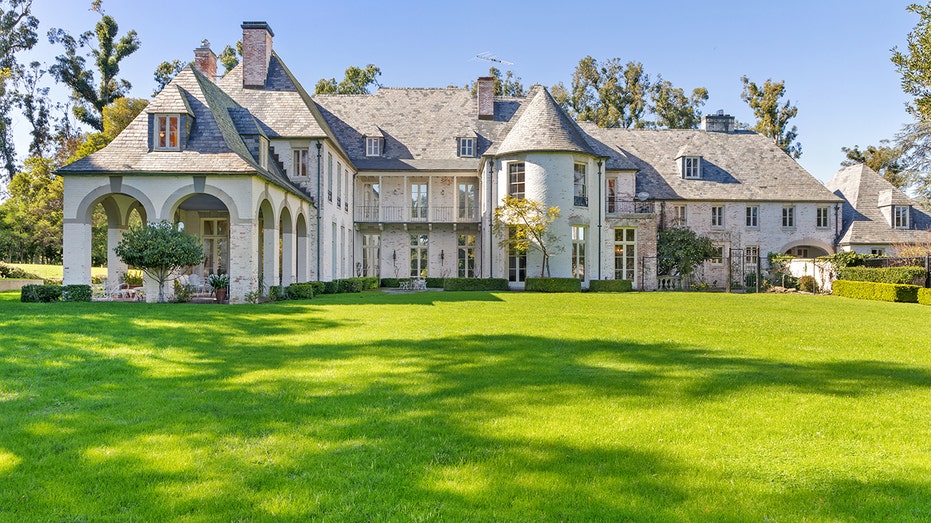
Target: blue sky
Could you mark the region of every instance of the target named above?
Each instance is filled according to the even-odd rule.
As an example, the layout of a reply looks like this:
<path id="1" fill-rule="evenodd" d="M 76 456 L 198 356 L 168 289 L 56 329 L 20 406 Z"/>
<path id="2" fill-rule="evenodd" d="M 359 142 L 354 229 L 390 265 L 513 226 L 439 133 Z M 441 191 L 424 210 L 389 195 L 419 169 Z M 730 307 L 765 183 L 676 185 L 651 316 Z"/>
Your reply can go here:
<path id="1" fill-rule="evenodd" d="M 374 63 L 382 69 L 381 84 L 393 87 L 437 87 L 464 85 L 486 72 L 491 64 L 472 58 L 485 51 L 507 61 L 525 85 L 569 83 L 574 66 L 587 54 L 601 61 L 613 57 L 641 62 L 653 78 L 658 74 L 687 91 L 700 85 L 709 89 L 705 114 L 721 109 L 745 122 L 753 122 L 752 112 L 740 98 L 742 74 L 759 83 L 769 78 L 786 81 L 788 99 L 798 106 L 799 114 L 795 120 L 804 152 L 799 162 L 818 179 L 827 180 L 839 167 L 842 146 L 877 144 L 882 138 L 891 138 L 908 118 L 898 76 L 889 59 L 891 47 L 902 45 L 918 18 L 904 10 L 908 0 L 841 1 L 783 0 L 776 2 L 615 1 L 597 2 L 519 2 L 474 0 L 466 3 L 356 0 L 350 2 L 260 1 L 104 0 L 103 8 L 118 21 L 122 33 L 135 28 L 143 44 L 140 50 L 122 63 L 121 76 L 133 83 L 132 96 L 149 97 L 154 87 L 152 72 L 162 60 L 192 60 L 194 48 L 206 37 L 217 51 L 241 38 L 240 23 L 245 20 L 266 20 L 275 32 L 274 48 L 309 91 L 320 77 L 340 77 L 347 66 Z M 74 35 L 91 28 L 99 16 L 89 10 L 90 0 L 34 0 L 34 13 L 40 19 L 41 43 L 27 58 L 49 63 L 60 50 L 48 44 L 45 34 L 50 27 L 62 27 Z M 16 123 L 17 149 L 23 155 L 28 143 L 26 123 Z M 59 88 L 52 91 L 57 99 L 67 98 L 67 91 Z"/>

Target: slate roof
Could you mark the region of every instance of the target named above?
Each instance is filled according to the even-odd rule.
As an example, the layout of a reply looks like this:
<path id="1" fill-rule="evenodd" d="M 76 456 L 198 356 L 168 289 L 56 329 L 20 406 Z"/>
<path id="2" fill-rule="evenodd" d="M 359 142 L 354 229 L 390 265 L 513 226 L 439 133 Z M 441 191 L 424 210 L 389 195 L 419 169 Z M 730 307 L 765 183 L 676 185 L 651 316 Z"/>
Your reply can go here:
<path id="1" fill-rule="evenodd" d="M 588 134 L 590 142 L 598 142 L 597 153 L 607 153 L 606 170 L 637 169 L 637 192 L 647 192 L 651 198 L 662 200 L 686 199 L 712 201 L 763 201 L 840 202 L 836 196 L 783 151 L 762 135 L 749 131 L 741 131 L 728 133 L 691 130 L 602 129 L 590 123 L 580 123 L 582 130 Z M 678 159 L 684 152 L 702 157 L 702 179 L 683 179 Z"/>
<path id="2" fill-rule="evenodd" d="M 514 117 L 515 122 L 495 152 L 499 155 L 530 151 L 552 151 L 582 153 L 596 156 L 595 150 L 588 143 L 581 129 L 558 105 L 547 90 L 541 86 L 536 86 L 528 93 L 527 100 L 516 113 Z"/>
<path id="3" fill-rule="evenodd" d="M 839 243 L 843 245 L 860 244 L 872 244 L 891 245 L 899 243 L 913 243 L 923 241 L 931 224 L 931 217 L 921 209 L 919 205 L 867 166 L 861 164 L 841 169 L 825 185 L 837 195 L 845 199 L 843 206 L 843 221 L 845 225 Z M 895 229 L 887 220 L 880 210 L 880 196 L 884 193 L 891 193 L 887 203 L 893 205 L 909 205 L 913 207 L 910 218 L 910 229 Z"/>

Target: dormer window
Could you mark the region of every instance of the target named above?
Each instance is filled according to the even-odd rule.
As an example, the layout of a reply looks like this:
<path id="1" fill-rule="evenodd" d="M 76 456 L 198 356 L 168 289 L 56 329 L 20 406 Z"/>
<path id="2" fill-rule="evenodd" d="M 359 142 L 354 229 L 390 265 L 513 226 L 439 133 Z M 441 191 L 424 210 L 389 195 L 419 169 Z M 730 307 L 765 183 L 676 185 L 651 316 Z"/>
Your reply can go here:
<path id="1" fill-rule="evenodd" d="M 467 137 L 463 137 L 458 140 L 458 157 L 470 158 L 475 156 L 475 138 Z"/>
<path id="2" fill-rule="evenodd" d="M 155 143 L 154 149 L 159 150 L 180 150 L 180 115 L 156 115 L 155 120 L 156 124 Z"/>
<path id="3" fill-rule="evenodd" d="M 366 157 L 376 157 L 382 155 L 383 145 L 383 137 L 365 137 L 366 151 Z"/>
<path id="4" fill-rule="evenodd" d="M 259 137 L 258 155 L 259 165 L 264 169 L 268 169 L 268 162 L 269 144 L 268 139 L 263 136 Z"/>
<path id="5" fill-rule="evenodd" d="M 909 206 L 894 206 L 893 212 L 894 224 L 894 228 L 909 229 Z"/>
<path id="6" fill-rule="evenodd" d="M 686 156 L 682 158 L 682 176 L 686 179 L 701 179 L 701 157 L 697 156 Z"/>

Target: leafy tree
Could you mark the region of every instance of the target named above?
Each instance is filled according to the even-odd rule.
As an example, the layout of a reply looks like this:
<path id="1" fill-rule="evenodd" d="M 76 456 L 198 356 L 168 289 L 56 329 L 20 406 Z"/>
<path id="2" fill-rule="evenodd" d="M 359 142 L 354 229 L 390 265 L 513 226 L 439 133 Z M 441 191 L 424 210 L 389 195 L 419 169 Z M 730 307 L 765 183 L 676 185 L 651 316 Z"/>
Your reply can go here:
<path id="1" fill-rule="evenodd" d="M 904 92 L 914 97 L 914 103 L 907 106 L 908 112 L 917 118 L 924 120 L 931 119 L 931 4 L 927 5 L 911 4 L 905 9 L 919 16 L 919 21 L 911 32 L 907 36 L 907 52 L 902 52 L 896 47 L 892 48 L 893 54 L 891 59 L 901 76 L 901 85 Z"/>
<path id="2" fill-rule="evenodd" d="M 368 86 L 373 85 L 380 87 L 377 78 L 381 73 L 380 69 L 376 66 L 372 64 L 368 64 L 364 69 L 358 67 L 352 66 L 346 69 L 344 79 L 338 83 L 335 78 L 328 79 L 320 79 L 315 86 L 315 94 L 369 94 Z"/>
<path id="3" fill-rule="evenodd" d="M 158 65 L 154 72 L 154 79 L 156 83 L 156 87 L 152 95 L 153 97 L 163 90 L 179 72 L 181 72 L 187 64 L 179 60 L 174 60 L 170 62 L 165 61 Z"/>
<path id="4" fill-rule="evenodd" d="M 752 108 L 757 121 L 753 129 L 773 140 L 774 143 L 792 157 L 797 159 L 802 155 L 801 144 L 796 141 L 797 135 L 797 127 L 793 126 L 789 130 L 788 125 L 789 120 L 797 115 L 797 107 L 792 105 L 788 100 L 780 107 L 780 100 L 785 94 L 785 88 L 784 81 L 774 82 L 768 78 L 761 88 L 746 76 L 742 76 L 743 90 L 740 97 Z"/>
<path id="5" fill-rule="evenodd" d="M 116 100 L 104 108 L 102 113 L 103 119 L 103 133 L 111 141 L 129 125 L 148 105 L 148 100 L 139 98 L 128 98 L 124 97 Z"/>
<path id="6" fill-rule="evenodd" d="M 521 78 L 517 76 L 509 69 L 502 78 L 502 72 L 497 67 L 490 67 L 488 75 L 494 79 L 494 96 L 505 96 L 520 97 L 525 96 L 526 92 L 521 82 Z M 477 92 L 477 81 L 473 81 L 468 87 L 473 97 Z"/>
<path id="7" fill-rule="evenodd" d="M 698 265 L 712 258 L 716 253 L 714 245 L 711 239 L 697 234 L 692 229 L 685 227 L 670 227 L 660 231 L 657 240 L 657 250 L 659 274 L 678 274 L 685 276 L 691 274 Z"/>
<path id="8" fill-rule="evenodd" d="M 571 116 L 579 120 L 590 121 L 601 127 L 645 128 L 649 123 L 643 118 L 648 106 L 648 94 L 651 88 L 650 78 L 644 71 L 642 63 L 630 61 L 625 64 L 618 58 L 612 58 L 601 64 L 589 55 L 579 61 L 574 72 L 569 90 L 560 83 L 552 88 L 555 100 L 563 106 Z"/>
<path id="9" fill-rule="evenodd" d="M 541 269 L 541 277 L 549 275 L 549 257 L 563 250 L 558 244 L 559 239 L 550 229 L 550 225 L 557 219 L 561 210 L 555 206 L 547 208 L 541 202 L 534 200 L 504 196 L 501 205 L 494 210 L 494 218 L 493 231 L 504 238 L 501 242 L 502 247 L 520 253 L 525 253 L 532 248 L 540 252 L 543 258 Z"/>
<path id="10" fill-rule="evenodd" d="M 55 164 L 53 160 L 37 157 L 31 157 L 26 160 L 24 169 L 13 177 L 9 185 L 10 198 L 2 204 L 3 228 L 10 237 L 14 239 L 17 251 L 10 257 L 25 261 L 57 262 L 61 260 L 63 185 L 62 178 L 54 175 Z"/>
<path id="11" fill-rule="evenodd" d="M 40 69 L 41 63 L 33 61 L 30 65 L 30 69 L 23 74 L 20 79 L 22 87 L 17 95 L 17 103 L 22 110 L 24 115 L 32 128 L 30 132 L 32 139 L 29 148 L 29 155 L 34 156 L 45 156 L 53 144 L 50 110 L 50 102 L 48 98 L 49 87 L 39 87 L 39 82 L 47 71 Z"/>
<path id="12" fill-rule="evenodd" d="M 225 70 L 224 74 L 227 73 L 239 64 L 239 57 L 242 56 L 242 42 L 237 40 L 235 48 L 229 45 L 225 46 L 218 56 L 218 60 L 223 66 Z"/>
<path id="13" fill-rule="evenodd" d="M 114 251 L 124 263 L 141 270 L 159 284 L 158 303 L 165 303 L 164 288 L 165 282 L 181 272 L 185 268 L 202 263 L 204 259 L 202 243 L 199 238 L 187 234 L 168 221 L 163 221 L 138 227 L 131 227 L 124 235 Z"/>
<path id="14" fill-rule="evenodd" d="M 76 101 L 73 111 L 78 120 L 99 131 L 103 131 L 102 114 L 103 108 L 116 99 L 124 96 L 132 86 L 128 81 L 118 79 L 121 61 L 136 51 L 141 44 L 134 29 L 117 39 L 119 28 L 115 20 L 104 12 L 101 7 L 101 0 L 95 0 L 92 4 L 92 9 L 101 15 L 101 19 L 95 26 L 94 31 L 88 31 L 80 35 L 77 39 L 61 29 L 50 29 L 48 36 L 51 43 L 64 46 L 65 53 L 56 57 L 55 64 L 50 67 L 50 72 L 57 81 L 72 88 L 72 99 Z M 91 47 L 90 53 L 99 76 L 99 82 L 94 80 L 94 72 L 88 68 L 84 57 L 78 54 L 80 48 L 90 45 L 91 40 L 96 42 L 96 47 Z"/>
<path id="15" fill-rule="evenodd" d="M 16 100 L 16 92 L 11 86 L 23 73 L 17 59 L 19 53 L 33 48 L 37 41 L 38 20 L 31 13 L 32 0 L 0 0 L 0 160 L 9 178 L 15 174 L 15 162 L 16 158 L 11 129 L 12 121 L 11 112 Z"/>
<path id="16" fill-rule="evenodd" d="M 700 109 L 709 98 L 707 89 L 703 87 L 695 88 L 690 96 L 686 96 L 683 89 L 674 87 L 671 82 L 658 76 L 657 82 L 651 86 L 650 93 L 653 104 L 650 110 L 658 116 L 655 124 L 660 127 L 675 129 L 696 129 L 701 122 L 702 113 Z"/>
<path id="17" fill-rule="evenodd" d="M 840 148 L 846 155 L 846 159 L 841 162 L 841 166 L 850 166 L 860 164 L 865 164 L 899 189 L 905 189 L 909 183 L 909 177 L 901 161 L 902 152 L 900 148 L 889 146 L 889 140 L 881 140 L 881 145 L 877 147 L 872 145 L 861 151 L 857 144 L 852 148 L 844 147 Z"/>

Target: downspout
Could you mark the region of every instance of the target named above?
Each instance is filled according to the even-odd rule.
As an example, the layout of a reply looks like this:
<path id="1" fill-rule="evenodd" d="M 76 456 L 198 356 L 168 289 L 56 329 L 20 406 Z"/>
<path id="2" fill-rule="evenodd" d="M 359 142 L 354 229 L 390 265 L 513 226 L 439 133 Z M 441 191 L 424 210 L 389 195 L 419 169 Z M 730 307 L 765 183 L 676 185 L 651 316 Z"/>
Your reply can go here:
<path id="1" fill-rule="evenodd" d="M 493 179 L 493 169 L 494 159 L 490 157 L 488 161 L 488 198 L 487 213 L 488 217 L 487 222 L 487 226 L 489 238 L 488 245 L 488 258 L 489 262 L 488 273 L 487 272 L 489 278 L 493 278 L 493 264 L 494 240 L 492 223 L 493 219 L 494 192 Z"/>
<path id="2" fill-rule="evenodd" d="M 597 238 L 598 246 L 598 254 L 597 258 L 598 270 L 597 269 L 598 280 L 602 280 L 602 266 L 603 262 L 602 257 L 602 236 L 603 208 L 604 200 L 603 196 L 604 192 L 602 173 L 603 160 L 600 157 L 597 163 L 598 169 L 598 224 L 597 226 L 598 230 Z"/>
<path id="3" fill-rule="evenodd" d="M 835 253 L 837 253 L 839 249 L 839 239 L 840 241 L 839 233 L 840 221 L 838 217 L 839 215 L 840 204 L 835 202 L 835 230 L 834 243 Z"/>
<path id="4" fill-rule="evenodd" d="M 322 236 L 321 224 L 322 214 L 321 216 L 322 196 L 321 178 L 322 174 L 321 164 L 322 158 L 322 144 L 319 140 L 316 142 L 317 152 L 317 186 L 315 208 L 316 206 L 316 263 L 316 280 L 321 282 L 321 234 Z"/>

